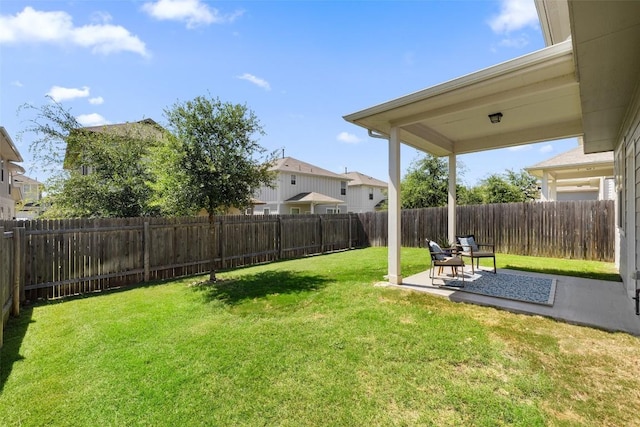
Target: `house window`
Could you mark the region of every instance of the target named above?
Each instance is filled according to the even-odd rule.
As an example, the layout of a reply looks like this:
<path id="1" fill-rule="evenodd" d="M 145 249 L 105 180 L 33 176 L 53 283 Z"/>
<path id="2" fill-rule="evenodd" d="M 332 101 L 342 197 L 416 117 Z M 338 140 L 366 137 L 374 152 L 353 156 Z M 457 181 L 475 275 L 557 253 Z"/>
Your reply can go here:
<path id="1" fill-rule="evenodd" d="M 369 200 L 373 200 L 374 193 L 374 189 L 373 188 L 369 188 Z"/>
<path id="2" fill-rule="evenodd" d="M 330 214 L 336 214 L 340 213 L 340 209 L 338 208 L 327 208 L 327 213 Z"/>
<path id="3" fill-rule="evenodd" d="M 347 182 L 345 181 L 341 181 L 341 190 L 340 194 L 344 196 L 345 194 L 346 196 L 347 186 Z"/>
<path id="4" fill-rule="evenodd" d="M 253 208 L 246 208 L 244 212 L 246 216 L 247 215 L 253 215 Z"/>
<path id="5" fill-rule="evenodd" d="M 296 175 L 293 175 L 292 173 L 291 178 L 291 185 L 296 185 Z"/>
<path id="6" fill-rule="evenodd" d="M 0 160 L 0 182 L 4 182 L 4 160 Z"/>
<path id="7" fill-rule="evenodd" d="M 300 208 L 290 208 L 290 214 L 300 214 Z"/>
<path id="8" fill-rule="evenodd" d="M 270 213 L 270 209 L 268 208 L 264 208 L 263 211 L 263 215 L 269 215 Z"/>

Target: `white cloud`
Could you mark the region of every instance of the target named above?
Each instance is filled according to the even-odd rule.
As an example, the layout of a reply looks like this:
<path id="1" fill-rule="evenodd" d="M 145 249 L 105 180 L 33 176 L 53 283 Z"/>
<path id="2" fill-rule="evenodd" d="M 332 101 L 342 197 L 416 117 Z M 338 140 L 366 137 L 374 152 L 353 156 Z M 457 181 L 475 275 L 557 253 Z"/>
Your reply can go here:
<path id="1" fill-rule="evenodd" d="M 244 74 L 236 77 L 239 79 L 246 80 L 266 90 L 271 90 L 270 84 L 265 80 L 248 73 L 244 73 Z"/>
<path id="2" fill-rule="evenodd" d="M 90 104 L 95 105 L 100 105 L 104 103 L 104 99 L 100 96 L 92 98 L 91 98 L 88 100 Z"/>
<path id="3" fill-rule="evenodd" d="M 102 11 L 96 11 L 91 14 L 91 18 L 92 22 L 97 23 L 106 24 L 112 21 L 112 17 L 108 12 Z"/>
<path id="4" fill-rule="evenodd" d="M 500 41 L 500 46 L 515 48 L 523 48 L 529 44 L 529 37 L 525 34 L 520 34 L 522 35 L 510 38 L 506 38 Z"/>
<path id="5" fill-rule="evenodd" d="M 70 100 L 78 98 L 88 97 L 90 92 L 89 87 L 85 86 L 81 88 L 68 88 L 57 86 L 53 86 L 46 95 L 50 96 L 53 100 L 57 102 L 61 102 L 66 100 Z"/>
<path id="6" fill-rule="evenodd" d="M 337 136 L 338 141 L 350 144 L 356 144 L 362 141 L 362 139 L 353 134 L 346 132 L 340 132 Z"/>
<path id="7" fill-rule="evenodd" d="M 86 114 L 77 116 L 76 118 L 79 123 L 84 126 L 97 126 L 109 124 L 109 123 L 102 115 L 95 113 L 90 114 Z"/>
<path id="8" fill-rule="evenodd" d="M 233 13 L 225 15 L 221 14 L 217 9 L 211 7 L 201 0 L 160 0 L 153 2 L 143 3 L 142 10 L 158 20 L 170 20 L 182 22 L 186 22 L 187 28 L 191 29 L 202 25 L 217 24 L 231 22 L 243 14 L 243 11 L 237 11 Z"/>
<path id="9" fill-rule="evenodd" d="M 553 151 L 553 146 L 550 144 L 548 144 L 541 147 L 540 146 L 539 152 L 544 153 L 548 153 Z"/>
<path id="10" fill-rule="evenodd" d="M 507 147 L 507 150 L 516 152 L 519 151 L 527 151 L 531 150 L 532 146 L 530 145 L 521 145 L 517 146 Z"/>
<path id="11" fill-rule="evenodd" d="M 89 48 L 95 53 L 107 54 L 125 51 L 136 53 L 145 57 L 149 55 L 144 42 L 123 27 L 105 23 L 89 25 L 78 27 L 74 26 L 71 15 L 63 11 L 39 11 L 26 6 L 22 11 L 14 15 L 0 15 L 0 44 L 43 43 L 49 43 L 65 45 L 69 44 Z M 103 16 L 103 21 L 107 19 Z"/>
<path id="12" fill-rule="evenodd" d="M 16 81 L 12 81 L 11 84 L 12 85 L 18 87 L 22 87 L 24 86 L 23 83 L 17 80 Z"/>
<path id="13" fill-rule="evenodd" d="M 494 17 L 489 21 L 489 25 L 495 33 L 504 34 L 519 30 L 528 27 L 537 28 L 539 24 L 536 8 L 533 0 L 502 0 L 500 14 Z"/>

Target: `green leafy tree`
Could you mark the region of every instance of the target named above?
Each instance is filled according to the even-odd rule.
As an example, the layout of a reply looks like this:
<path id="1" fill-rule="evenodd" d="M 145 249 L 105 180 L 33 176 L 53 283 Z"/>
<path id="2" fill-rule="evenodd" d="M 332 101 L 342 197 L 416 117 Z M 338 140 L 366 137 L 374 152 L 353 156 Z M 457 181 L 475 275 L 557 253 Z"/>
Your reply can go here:
<path id="1" fill-rule="evenodd" d="M 482 187 L 478 186 L 469 187 L 458 185 L 457 188 L 457 203 L 460 205 L 478 205 L 484 203 L 484 196 L 483 192 Z"/>
<path id="2" fill-rule="evenodd" d="M 493 174 L 482 181 L 482 187 L 485 203 L 503 203 L 524 202 L 534 200 L 537 195 L 537 186 L 536 179 L 525 171 L 522 171 L 517 173 L 509 170 L 504 174 Z"/>
<path id="3" fill-rule="evenodd" d="M 447 161 L 442 158 L 434 156 L 430 154 L 425 154 L 424 156 L 413 161 L 409 168 L 407 173 L 401 183 L 401 192 L 402 208 L 407 209 L 444 206 L 448 203 L 448 168 Z"/>
<path id="4" fill-rule="evenodd" d="M 160 211 L 162 216 L 184 216 L 197 215 L 199 208 L 189 196 L 192 192 L 189 186 L 190 182 L 182 164 L 185 156 L 181 143 L 174 135 L 170 134 L 168 138 L 164 140 L 164 143 L 153 148 L 153 154 L 150 158 L 150 166 L 153 172 L 154 180 L 151 185 L 154 191 L 154 195 L 151 204 Z"/>
<path id="5" fill-rule="evenodd" d="M 515 172 L 511 170 L 506 170 L 507 178 L 509 182 L 520 190 L 523 200 L 521 201 L 533 201 L 539 197 L 539 193 L 537 179 L 526 171 L 522 170 L 519 172 Z"/>
<path id="6" fill-rule="evenodd" d="M 215 238 L 214 215 L 231 207 L 242 208 L 250 206 L 252 196 L 263 184 L 272 185 L 274 175 L 269 169 L 276 154 L 270 153 L 257 142 L 256 137 L 265 134 L 256 115 L 245 105 L 225 103 L 216 98 L 199 96 L 190 101 L 175 103 L 172 107 L 164 110 L 168 128 L 176 138 L 173 142 L 176 154 L 172 159 L 172 165 L 166 169 L 170 173 L 176 173 L 178 177 L 168 178 L 165 182 L 170 183 L 172 179 L 178 183 L 174 203 L 186 209 L 207 210 L 211 232 L 212 254 Z M 214 261 L 212 259 L 210 281 L 216 281 Z"/>
<path id="7" fill-rule="evenodd" d="M 47 195 L 45 202 L 49 207 L 42 216 L 50 218 L 94 217 L 132 217 L 158 214 L 151 205 L 152 193 L 151 183 L 153 179 L 145 159 L 149 156 L 149 150 L 163 134 L 162 130 L 152 125 L 133 123 L 111 128 L 84 129 L 73 115 L 60 104 L 53 101 L 40 107 L 25 104 L 21 109 L 35 112 L 35 116 L 28 121 L 29 125 L 22 133 L 32 133 L 37 136 L 30 145 L 30 151 L 38 165 L 51 174 L 45 187 Z"/>

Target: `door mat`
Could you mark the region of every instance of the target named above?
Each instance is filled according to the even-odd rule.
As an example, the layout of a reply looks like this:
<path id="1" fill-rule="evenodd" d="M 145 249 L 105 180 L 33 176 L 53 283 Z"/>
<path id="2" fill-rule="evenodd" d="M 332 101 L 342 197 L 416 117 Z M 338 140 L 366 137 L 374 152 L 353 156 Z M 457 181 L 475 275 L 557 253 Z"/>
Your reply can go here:
<path id="1" fill-rule="evenodd" d="M 552 306 L 555 298 L 556 279 L 519 275 L 507 273 L 476 272 L 472 275 L 465 273 L 464 284 L 461 279 L 445 280 L 445 284 L 440 287 L 454 289 L 460 291 L 538 304 Z"/>

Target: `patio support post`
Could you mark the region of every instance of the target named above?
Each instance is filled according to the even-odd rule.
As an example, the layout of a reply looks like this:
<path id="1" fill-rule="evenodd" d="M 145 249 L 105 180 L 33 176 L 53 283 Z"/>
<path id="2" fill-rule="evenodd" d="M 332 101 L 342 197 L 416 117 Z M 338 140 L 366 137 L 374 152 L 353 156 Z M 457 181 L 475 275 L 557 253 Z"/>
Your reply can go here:
<path id="1" fill-rule="evenodd" d="M 541 181 L 541 201 L 549 201 L 549 186 L 548 181 L 549 179 L 548 172 L 544 170 L 543 175 Z"/>
<path id="2" fill-rule="evenodd" d="M 456 240 L 456 168 L 456 153 L 449 154 L 448 165 L 449 170 L 448 175 L 449 179 L 448 186 L 448 241 L 455 244 Z"/>
<path id="3" fill-rule="evenodd" d="M 392 127 L 390 131 L 389 144 L 389 156 L 388 160 L 389 164 L 388 205 L 388 275 L 387 280 L 392 284 L 402 284 L 401 267 L 401 215 L 400 192 L 400 129 L 397 127 Z"/>
<path id="4" fill-rule="evenodd" d="M 549 186 L 549 201 L 557 201 L 557 181 L 554 176 Z"/>

